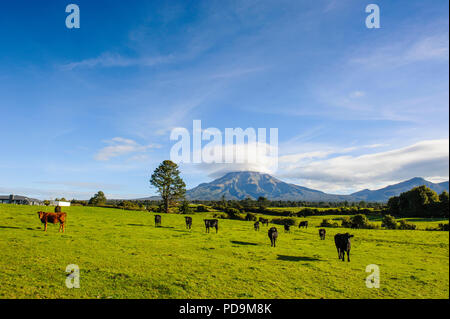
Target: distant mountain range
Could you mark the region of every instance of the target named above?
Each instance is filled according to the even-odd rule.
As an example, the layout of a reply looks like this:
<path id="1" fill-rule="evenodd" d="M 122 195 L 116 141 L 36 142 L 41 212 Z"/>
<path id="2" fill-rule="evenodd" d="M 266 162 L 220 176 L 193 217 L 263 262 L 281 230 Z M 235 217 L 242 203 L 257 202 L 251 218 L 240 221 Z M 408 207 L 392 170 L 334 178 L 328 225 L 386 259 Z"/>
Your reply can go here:
<path id="1" fill-rule="evenodd" d="M 377 190 L 370 190 L 366 189 L 349 195 L 341 195 L 329 194 L 316 190 L 284 182 L 268 174 L 246 171 L 241 172 L 231 172 L 209 183 L 203 183 L 192 189 L 186 191 L 186 198 L 190 200 L 220 200 L 223 196 L 227 199 L 240 200 L 249 197 L 255 199 L 262 196 L 270 200 L 320 201 L 327 201 L 331 202 L 344 201 L 359 201 L 386 202 L 391 196 L 396 196 L 417 186 L 425 185 L 437 192 L 438 194 L 445 190 L 449 191 L 449 182 L 433 183 L 417 177 L 411 179 L 397 184 L 388 186 Z M 157 195 L 145 199 L 160 199 Z"/>
<path id="2" fill-rule="evenodd" d="M 415 187 L 424 185 L 430 188 L 439 194 L 443 192 L 444 190 L 449 191 L 449 181 L 444 182 L 440 183 L 433 183 L 426 180 L 422 178 L 416 177 L 409 180 L 396 184 L 385 187 L 378 190 L 370 190 L 366 189 L 349 195 L 359 200 L 370 201 L 387 201 L 390 197 L 397 196 L 402 193 L 407 191 Z"/>

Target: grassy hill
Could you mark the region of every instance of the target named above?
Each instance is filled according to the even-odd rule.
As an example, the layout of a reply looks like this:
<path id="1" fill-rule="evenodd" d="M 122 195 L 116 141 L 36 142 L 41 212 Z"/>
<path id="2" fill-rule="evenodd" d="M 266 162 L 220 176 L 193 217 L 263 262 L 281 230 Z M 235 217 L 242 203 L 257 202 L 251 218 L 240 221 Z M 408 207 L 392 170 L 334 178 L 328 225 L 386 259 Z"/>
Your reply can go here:
<path id="1" fill-rule="evenodd" d="M 256 233 L 252 228 L 252 222 L 229 220 L 219 220 L 219 233 L 205 234 L 203 219 L 209 214 L 193 214 L 193 230 L 185 230 L 183 215 L 162 215 L 162 228 L 154 228 L 154 214 L 105 208 L 77 207 L 64 208 L 68 215 L 66 234 L 58 233 L 58 225 L 50 225 L 46 234 L 36 214 L 39 207 L 0 205 L 0 269 L 0 298 L 449 298 L 449 232 L 439 232 L 392 230 L 349 230 L 328 228 L 326 241 L 320 241 L 316 227 L 325 216 L 307 218 L 311 226 L 305 230 L 294 229 L 291 233 L 286 233 L 277 225 L 280 234 L 277 247 L 271 249 L 266 226 Z M 339 261 L 333 239 L 334 233 L 347 231 L 354 234 L 351 263 Z M 80 289 L 68 289 L 65 285 L 65 269 L 68 264 L 77 264 L 81 269 Z M 365 287 L 366 267 L 369 263 L 380 266 L 381 286 L 378 290 Z M 421 229 L 429 222 L 420 220 Z"/>

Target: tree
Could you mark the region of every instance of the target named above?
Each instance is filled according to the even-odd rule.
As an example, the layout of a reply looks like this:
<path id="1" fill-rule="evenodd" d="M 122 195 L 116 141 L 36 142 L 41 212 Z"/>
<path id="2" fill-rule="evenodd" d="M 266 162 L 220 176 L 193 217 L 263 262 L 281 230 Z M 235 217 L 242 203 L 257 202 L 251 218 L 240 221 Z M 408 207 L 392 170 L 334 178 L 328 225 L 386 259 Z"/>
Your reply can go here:
<path id="1" fill-rule="evenodd" d="M 182 214 L 190 214 L 192 211 L 191 207 L 189 206 L 189 202 L 186 200 L 184 200 L 181 205 L 179 209 L 179 212 Z"/>
<path id="2" fill-rule="evenodd" d="M 170 160 L 164 160 L 155 170 L 151 177 L 150 181 L 151 185 L 155 187 L 162 198 L 164 206 L 165 213 L 169 213 L 169 208 L 172 203 L 183 197 L 186 191 L 186 186 L 183 180 L 179 175 L 178 165 Z"/>
<path id="3" fill-rule="evenodd" d="M 439 196 L 439 202 L 440 200 L 439 207 L 439 216 L 446 217 L 448 218 L 449 216 L 449 194 L 447 191 L 443 191 Z"/>
<path id="4" fill-rule="evenodd" d="M 105 194 L 101 191 L 100 191 L 94 195 L 89 201 L 89 205 L 93 205 L 96 206 L 105 204 L 107 199 L 106 198 Z"/>

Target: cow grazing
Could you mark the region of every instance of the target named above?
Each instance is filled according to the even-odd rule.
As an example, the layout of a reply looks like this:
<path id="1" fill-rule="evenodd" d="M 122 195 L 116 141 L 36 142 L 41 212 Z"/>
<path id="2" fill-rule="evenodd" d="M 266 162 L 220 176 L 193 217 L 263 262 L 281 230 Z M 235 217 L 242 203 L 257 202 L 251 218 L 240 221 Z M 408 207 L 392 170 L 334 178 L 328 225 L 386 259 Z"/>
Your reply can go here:
<path id="1" fill-rule="evenodd" d="M 299 228 L 303 227 L 307 228 L 308 226 L 308 221 L 301 221 L 299 224 Z"/>
<path id="2" fill-rule="evenodd" d="M 159 215 L 155 215 L 155 227 L 160 226 L 161 226 L 161 216 Z"/>
<path id="3" fill-rule="evenodd" d="M 47 223 L 51 223 L 55 224 L 59 222 L 60 223 L 59 232 L 61 232 L 61 228 L 63 233 L 65 230 L 65 224 L 67 215 L 65 212 L 53 213 L 49 213 L 40 211 L 39 213 L 38 211 L 39 220 L 40 218 L 41 222 L 45 224 L 44 229 L 45 232 L 47 229 Z"/>
<path id="4" fill-rule="evenodd" d="M 263 224 L 261 225 L 265 225 L 268 226 L 269 224 L 269 220 L 261 217 L 259 217 L 259 221 Z"/>
<path id="5" fill-rule="evenodd" d="M 355 236 L 348 233 L 344 233 L 346 234 L 336 234 L 334 238 L 335 239 L 335 243 L 338 253 L 338 258 L 343 260 L 341 261 L 345 261 L 345 252 L 347 252 L 347 261 L 350 262 L 350 256 L 349 258 L 351 246 L 350 238 Z"/>
<path id="6" fill-rule="evenodd" d="M 59 205 L 55 207 L 54 212 L 57 213 L 61 212 L 61 205 L 60 207 Z"/>
<path id="7" fill-rule="evenodd" d="M 210 228 L 213 228 L 213 226 L 216 230 L 216 234 L 218 231 L 218 220 L 216 219 L 204 219 L 206 230 L 207 234 L 208 233 L 210 232 Z"/>
<path id="8" fill-rule="evenodd" d="M 186 216 L 185 217 L 186 227 L 187 229 L 191 229 L 192 223 L 192 217 Z"/>
<path id="9" fill-rule="evenodd" d="M 286 224 L 285 223 L 284 228 L 285 232 L 290 232 L 290 225 Z"/>
<path id="10" fill-rule="evenodd" d="M 326 230 L 324 229 L 319 229 L 319 235 L 321 240 L 325 240 Z"/>
<path id="11" fill-rule="evenodd" d="M 255 231 L 259 231 L 260 227 L 260 225 L 259 221 L 258 221 L 254 223 L 254 229 Z"/>
<path id="12" fill-rule="evenodd" d="M 273 227 L 269 229 L 268 234 L 269 238 L 271 241 L 271 247 L 276 247 L 276 240 L 278 236 L 278 232 L 276 227 Z"/>

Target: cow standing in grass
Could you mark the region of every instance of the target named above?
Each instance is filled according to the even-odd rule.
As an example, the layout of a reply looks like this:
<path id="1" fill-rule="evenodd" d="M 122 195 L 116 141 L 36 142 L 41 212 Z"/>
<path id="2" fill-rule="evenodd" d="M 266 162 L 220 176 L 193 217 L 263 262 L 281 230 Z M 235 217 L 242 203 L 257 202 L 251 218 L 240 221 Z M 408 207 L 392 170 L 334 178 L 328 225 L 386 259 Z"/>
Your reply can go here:
<path id="1" fill-rule="evenodd" d="M 285 232 L 290 232 L 290 225 L 286 224 L 284 224 L 284 228 Z"/>
<path id="2" fill-rule="evenodd" d="M 191 229 L 192 223 L 192 217 L 186 216 L 185 217 L 186 227 L 187 229 Z"/>
<path id="3" fill-rule="evenodd" d="M 299 228 L 303 227 L 307 228 L 308 226 L 308 221 L 303 221 L 299 223 Z"/>
<path id="4" fill-rule="evenodd" d="M 321 240 L 325 240 L 326 232 L 326 230 L 324 229 L 319 229 L 319 235 Z"/>
<path id="5" fill-rule="evenodd" d="M 206 232 L 208 233 L 210 232 L 210 228 L 213 228 L 213 226 L 216 230 L 216 234 L 218 231 L 218 220 L 216 219 L 205 219 L 204 222 L 205 222 Z"/>
<path id="6" fill-rule="evenodd" d="M 51 213 L 44 212 L 40 211 L 39 213 L 38 211 L 39 220 L 40 218 L 41 222 L 45 224 L 44 229 L 45 232 L 47 229 L 47 223 L 51 223 L 55 224 L 59 222 L 60 223 L 59 232 L 64 232 L 65 230 L 65 224 L 67 215 L 65 212 Z"/>
<path id="7" fill-rule="evenodd" d="M 345 252 L 347 252 L 347 261 L 350 262 L 350 256 L 349 258 L 351 246 L 350 238 L 355 236 L 348 233 L 344 233 L 346 234 L 336 234 L 334 238 L 335 239 L 335 243 L 338 253 L 338 258 L 343 260 L 341 261 L 345 261 Z"/>
<path id="8" fill-rule="evenodd" d="M 260 227 L 260 225 L 259 221 L 258 221 L 254 223 L 254 229 L 255 231 L 259 231 Z"/>
<path id="9" fill-rule="evenodd" d="M 278 236 L 278 232 L 276 227 L 273 227 L 269 229 L 268 234 L 269 238 L 271 241 L 271 247 L 276 247 L 276 240 Z"/>
<path id="10" fill-rule="evenodd" d="M 161 226 L 161 216 L 159 215 L 155 215 L 155 227 L 160 226 Z"/>

